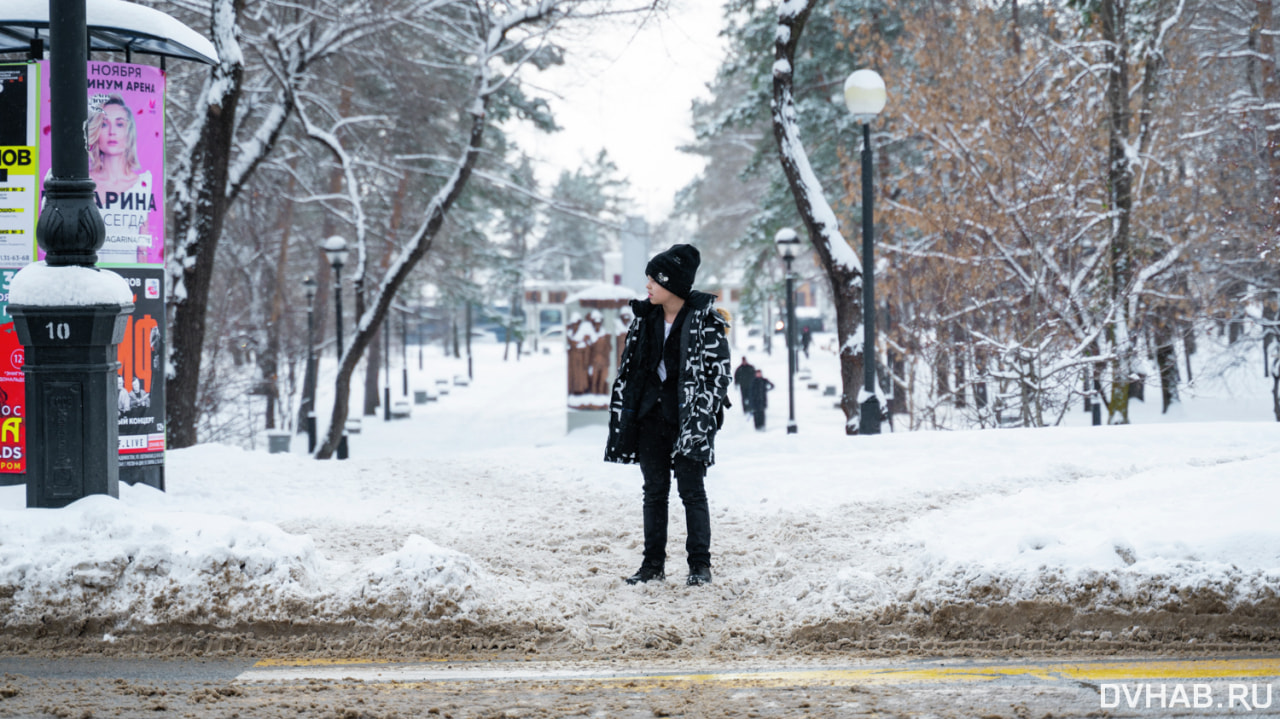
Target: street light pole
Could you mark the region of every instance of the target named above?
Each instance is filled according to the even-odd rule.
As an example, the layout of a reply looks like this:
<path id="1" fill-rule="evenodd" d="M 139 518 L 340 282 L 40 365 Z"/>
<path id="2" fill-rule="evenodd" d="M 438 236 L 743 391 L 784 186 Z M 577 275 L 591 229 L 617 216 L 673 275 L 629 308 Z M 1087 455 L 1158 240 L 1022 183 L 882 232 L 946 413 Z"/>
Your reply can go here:
<path id="1" fill-rule="evenodd" d="M 468 300 L 465 307 L 466 319 L 466 346 L 468 374 L 468 380 L 473 380 L 473 368 L 471 346 L 472 318 L 472 302 Z"/>
<path id="2" fill-rule="evenodd" d="M 408 378 L 409 374 L 408 365 L 407 342 L 407 311 L 401 311 L 401 318 L 402 350 L 402 378 L 403 396 L 407 398 L 409 395 L 409 382 Z"/>
<path id="3" fill-rule="evenodd" d="M 786 260 L 786 309 L 787 313 L 786 330 L 786 340 L 788 355 L 788 375 L 789 417 L 787 427 L 787 434 L 794 434 L 798 432 L 795 417 L 795 402 L 794 381 L 796 370 L 795 334 L 794 330 L 795 318 L 793 279 L 791 268 L 793 258 L 789 257 Z"/>
<path id="4" fill-rule="evenodd" d="M 391 421 L 390 399 L 391 393 L 390 385 L 391 381 L 390 370 L 390 334 L 391 330 L 389 312 L 388 315 L 384 320 L 382 325 L 384 364 L 384 421 Z"/>
<path id="5" fill-rule="evenodd" d="M 785 327 L 788 362 L 788 380 L 789 414 L 787 433 L 794 434 L 798 431 L 795 419 L 794 382 L 797 360 L 795 348 L 795 315 L 792 264 L 800 244 L 797 234 L 790 228 L 782 228 L 775 236 L 775 242 L 780 255 L 785 262 L 786 320 Z"/>
<path id="6" fill-rule="evenodd" d="M 337 361 L 341 365 L 344 352 L 342 318 L 342 299 L 340 274 L 348 255 L 347 243 L 343 237 L 335 235 L 326 240 L 323 247 L 334 273 L 334 292 L 336 341 Z M 343 427 L 336 454 L 338 459 L 348 459 L 347 433 Z"/>
<path id="7" fill-rule="evenodd" d="M 860 434 L 879 434 L 881 411 L 876 390 L 876 372 L 877 366 L 874 279 L 873 191 L 872 178 L 873 170 L 869 123 L 863 123 L 862 178 L 863 213 L 863 258 L 864 362 L 864 391 L 865 399 L 861 406 Z"/>
<path id="8" fill-rule="evenodd" d="M 864 346 L 863 350 L 864 378 L 863 399 L 860 410 L 859 434 L 880 434 L 881 413 L 876 380 L 876 344 L 874 278 L 873 169 L 870 133 L 870 123 L 884 108 L 887 96 L 883 79 L 874 70 L 864 69 L 853 72 L 844 83 L 844 95 L 847 108 L 862 125 L 863 135 L 862 165 L 863 273 L 863 314 Z"/>
<path id="9" fill-rule="evenodd" d="M 316 372 L 316 361 L 314 349 L 314 337 L 315 327 L 314 316 L 315 300 L 317 292 L 317 281 L 309 275 L 303 282 L 304 290 L 308 305 L 307 314 L 308 330 L 306 366 L 304 372 L 303 397 L 303 421 L 308 437 L 308 454 L 314 453 L 316 442 L 316 417 L 315 412 Z"/>

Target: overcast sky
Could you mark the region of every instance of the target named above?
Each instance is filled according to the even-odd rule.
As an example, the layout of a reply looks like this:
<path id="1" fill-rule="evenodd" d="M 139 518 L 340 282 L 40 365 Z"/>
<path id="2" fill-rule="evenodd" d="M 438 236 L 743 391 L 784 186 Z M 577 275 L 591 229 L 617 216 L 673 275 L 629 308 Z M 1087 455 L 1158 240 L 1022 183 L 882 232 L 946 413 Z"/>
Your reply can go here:
<path id="1" fill-rule="evenodd" d="M 677 151 L 679 146 L 693 141 L 690 111 L 693 98 L 709 96 L 706 87 L 713 78 L 723 52 L 719 36 L 721 5 L 720 0 L 672 0 L 669 12 L 651 17 L 637 29 L 637 17 L 576 35 L 566 41 L 569 51 L 565 66 L 526 74 L 526 79 L 551 97 L 552 110 L 563 131 L 549 135 L 511 128 L 519 143 L 538 161 L 538 175 L 547 193 L 562 169 L 573 171 L 605 148 L 630 184 L 637 212 L 653 222 L 663 219 L 671 209 L 673 194 L 695 177 L 702 167 L 703 160 Z"/>

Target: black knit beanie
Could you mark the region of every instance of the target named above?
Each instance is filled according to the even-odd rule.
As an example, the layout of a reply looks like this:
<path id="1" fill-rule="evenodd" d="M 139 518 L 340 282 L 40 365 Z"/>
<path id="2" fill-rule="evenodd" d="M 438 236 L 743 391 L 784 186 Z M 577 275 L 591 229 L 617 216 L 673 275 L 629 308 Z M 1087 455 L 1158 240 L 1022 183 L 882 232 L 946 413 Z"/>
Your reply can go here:
<path id="1" fill-rule="evenodd" d="M 688 299 L 700 261 L 700 252 L 694 247 L 687 244 L 675 244 L 665 251 L 653 257 L 646 266 L 645 273 L 663 287 L 682 299 Z"/>

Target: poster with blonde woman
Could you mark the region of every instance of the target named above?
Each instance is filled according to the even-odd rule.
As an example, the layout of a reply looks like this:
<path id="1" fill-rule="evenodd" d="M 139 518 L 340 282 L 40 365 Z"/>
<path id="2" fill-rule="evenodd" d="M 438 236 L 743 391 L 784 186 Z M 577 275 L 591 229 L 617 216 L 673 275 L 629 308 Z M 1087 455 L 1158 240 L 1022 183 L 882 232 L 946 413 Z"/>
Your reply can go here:
<path id="1" fill-rule="evenodd" d="M 164 151 L 163 95 L 165 78 L 158 67 L 120 63 L 91 62 L 88 67 L 89 105 L 85 133 L 89 175 L 96 184 L 95 199 L 106 226 L 106 240 L 98 253 L 100 265 L 158 265 L 163 263 L 164 231 L 163 185 Z M 47 124 L 50 115 L 47 111 L 42 116 L 46 150 L 42 152 L 42 165 L 49 161 Z M 42 83 L 47 83 L 47 74 L 42 73 Z"/>

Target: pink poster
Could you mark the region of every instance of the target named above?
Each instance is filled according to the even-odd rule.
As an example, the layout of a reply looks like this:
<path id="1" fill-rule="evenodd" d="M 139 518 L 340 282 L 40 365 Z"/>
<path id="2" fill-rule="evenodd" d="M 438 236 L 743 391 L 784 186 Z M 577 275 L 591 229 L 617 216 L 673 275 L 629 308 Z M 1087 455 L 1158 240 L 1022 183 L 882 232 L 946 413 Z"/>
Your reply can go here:
<path id="1" fill-rule="evenodd" d="M 24 349 L 18 341 L 12 321 L 0 326 L 0 473 L 24 473 L 26 469 L 24 454 L 25 450 L 25 424 L 23 407 L 25 403 L 24 384 L 25 379 L 22 369 L 24 358 Z"/>
<path id="2" fill-rule="evenodd" d="M 89 176 L 98 184 L 95 196 L 106 226 L 106 241 L 98 253 L 100 265 L 159 265 L 163 263 L 164 233 L 164 75 L 158 67 L 122 63 L 88 62 L 88 123 L 86 129 L 86 146 L 89 157 Z M 41 178 L 47 176 L 51 163 L 50 117 L 47 63 L 42 63 L 41 80 L 40 143 Z"/>

